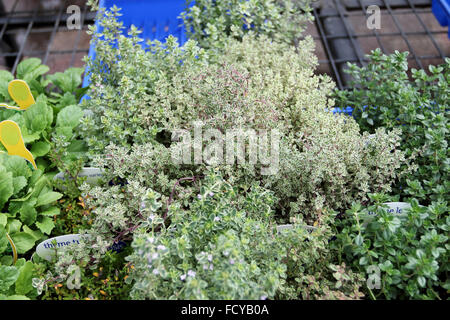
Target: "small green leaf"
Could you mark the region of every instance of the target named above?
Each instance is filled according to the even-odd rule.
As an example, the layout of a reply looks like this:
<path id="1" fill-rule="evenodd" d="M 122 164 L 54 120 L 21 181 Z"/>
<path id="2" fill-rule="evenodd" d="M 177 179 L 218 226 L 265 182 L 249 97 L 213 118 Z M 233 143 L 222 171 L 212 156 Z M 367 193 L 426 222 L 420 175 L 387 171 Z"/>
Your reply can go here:
<path id="1" fill-rule="evenodd" d="M 422 276 L 418 276 L 417 281 L 420 287 L 424 288 L 426 284 L 426 279 Z"/>
<path id="2" fill-rule="evenodd" d="M 359 246 L 361 246 L 363 242 L 363 238 L 359 233 L 355 238 L 355 244 Z"/>
<path id="3" fill-rule="evenodd" d="M 368 261 L 367 257 L 364 256 L 360 258 L 359 263 L 361 265 L 366 265 Z"/>

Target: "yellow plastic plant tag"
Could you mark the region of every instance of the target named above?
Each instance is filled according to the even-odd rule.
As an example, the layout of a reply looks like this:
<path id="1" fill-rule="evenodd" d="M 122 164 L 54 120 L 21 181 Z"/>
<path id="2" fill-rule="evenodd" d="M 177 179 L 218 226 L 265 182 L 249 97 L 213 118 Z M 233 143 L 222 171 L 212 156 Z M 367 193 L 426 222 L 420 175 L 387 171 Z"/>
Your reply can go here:
<path id="1" fill-rule="evenodd" d="M 3 107 L 9 109 L 17 110 L 21 110 L 20 107 L 10 106 L 4 103 L 0 103 L 0 107 Z"/>
<path id="2" fill-rule="evenodd" d="M 36 103 L 28 85 L 25 81 L 16 79 L 11 81 L 8 86 L 8 91 L 11 97 L 16 103 L 19 106 L 19 110 L 25 110 L 32 105 Z M 18 109 L 15 107 L 9 107 L 12 109 Z"/>
<path id="3" fill-rule="evenodd" d="M 23 157 L 31 163 L 36 170 L 37 168 L 34 159 L 30 151 L 26 147 L 22 136 L 21 131 L 17 123 L 11 120 L 7 120 L 0 122 L 0 142 L 4 145 L 7 150 L 9 155 L 17 155 Z"/>

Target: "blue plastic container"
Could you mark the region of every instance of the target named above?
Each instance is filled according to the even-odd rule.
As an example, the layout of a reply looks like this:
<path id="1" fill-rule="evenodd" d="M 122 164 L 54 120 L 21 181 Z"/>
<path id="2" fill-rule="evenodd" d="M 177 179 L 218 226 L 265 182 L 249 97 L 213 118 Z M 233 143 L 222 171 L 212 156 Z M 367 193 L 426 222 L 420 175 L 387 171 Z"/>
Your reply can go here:
<path id="1" fill-rule="evenodd" d="M 353 108 L 349 106 L 345 107 L 347 108 L 342 108 L 336 107 L 332 109 L 332 112 L 333 114 L 340 113 L 338 114 L 342 113 L 347 115 L 352 116 L 353 110 Z"/>
<path id="2" fill-rule="evenodd" d="M 119 20 L 122 21 L 126 31 L 133 25 L 143 31 L 139 36 L 144 39 L 144 43 L 148 40 L 159 40 L 163 42 L 170 35 L 177 37 L 180 45 L 184 44 L 187 40 L 185 30 L 182 24 L 182 19 L 177 18 L 185 8 L 186 4 L 185 0 L 100 0 L 99 5 L 104 8 L 109 8 L 115 6 L 121 8 Z M 89 57 L 95 58 L 95 47 L 91 44 L 89 51 Z M 85 77 L 83 81 L 83 88 L 90 84 L 89 77 Z M 96 23 L 97 28 L 99 28 L 98 21 Z"/>
<path id="3" fill-rule="evenodd" d="M 450 22 L 450 0 L 432 0 L 432 11 L 441 26 L 448 26 Z M 448 37 L 450 40 L 450 27 L 448 30 Z"/>

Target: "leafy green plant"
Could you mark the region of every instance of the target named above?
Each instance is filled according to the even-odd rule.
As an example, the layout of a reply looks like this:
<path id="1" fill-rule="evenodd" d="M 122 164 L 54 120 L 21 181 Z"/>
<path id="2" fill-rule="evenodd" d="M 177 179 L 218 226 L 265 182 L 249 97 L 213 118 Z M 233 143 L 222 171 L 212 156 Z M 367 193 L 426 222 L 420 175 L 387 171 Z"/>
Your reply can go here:
<path id="1" fill-rule="evenodd" d="M 56 201 L 63 197 L 63 193 L 55 192 L 52 178 L 57 168 L 64 171 L 68 168 L 79 167 L 84 149 L 84 143 L 76 137 L 76 128 L 83 114 L 82 110 L 76 104 L 86 90 L 80 88 L 83 69 L 72 68 L 60 73 L 44 76 L 49 69 L 39 59 L 31 58 L 23 61 L 18 65 L 16 77 L 27 82 L 36 102 L 24 111 L 0 109 L 0 121 L 13 120 L 19 125 L 24 141 L 37 163 L 38 169 L 34 171 L 25 159 L 7 154 L 0 145 L 0 243 L 0 267 L 5 278 L 4 286 L 0 288 L 0 297 L 9 299 L 20 298 L 36 298 L 37 292 L 33 289 L 31 280 L 41 267 L 30 261 L 25 261 L 30 255 L 30 250 L 39 242 L 49 237 L 55 228 L 55 218 L 61 213 Z M 9 82 L 15 78 L 8 71 L 0 71 L 0 101 L 10 105 L 14 105 L 7 89 Z M 8 242 L 6 235 L 10 237 L 19 255 L 24 257 L 14 262 L 13 251 L 4 246 L 5 241 Z"/>
<path id="2" fill-rule="evenodd" d="M 40 59 L 32 58 L 22 61 L 17 67 L 17 78 L 26 81 L 37 102 L 24 111 L 20 111 L 5 109 L 0 109 L 0 121 L 7 120 L 14 120 L 20 127 L 25 143 L 35 158 L 38 168 L 46 172 L 50 171 L 57 165 L 49 160 L 53 147 L 65 144 L 66 156 L 63 160 L 70 161 L 79 158 L 84 151 L 84 145 L 82 141 L 76 138 L 75 131 L 83 114 L 82 110 L 76 105 L 86 90 L 80 88 L 83 69 L 77 68 L 71 68 L 62 73 L 57 73 L 47 76 L 42 75 L 48 71 L 48 67 L 41 64 Z M 13 75 L 4 70 L 0 75 L 0 100 L 10 105 L 15 105 L 8 93 L 7 88 L 9 81 L 14 79 Z M 56 138 L 56 144 L 51 140 Z M 0 150 L 4 150 L 3 146 L 0 146 Z"/>
<path id="3" fill-rule="evenodd" d="M 357 203 L 336 221 L 336 241 L 330 242 L 342 259 L 360 272 L 365 273 L 368 266 L 377 266 L 380 271 L 381 285 L 379 289 L 368 290 L 372 298 L 393 299 L 447 299 L 449 285 L 448 274 L 450 268 L 449 255 L 448 233 L 450 225 L 447 202 L 434 202 L 427 207 L 421 206 L 414 198 L 410 203 L 412 208 L 402 215 L 398 215 L 388 212 L 384 204 L 389 198 L 381 194 L 370 194 L 371 205 L 365 208 Z M 375 214 L 369 215 L 369 211 Z"/>
<path id="4" fill-rule="evenodd" d="M 32 286 L 32 277 L 36 272 L 36 267 L 31 261 L 27 261 L 21 257 L 14 265 L 4 265 L 0 262 L 0 300 L 24 300 L 35 299 L 37 296 L 37 292 Z M 0 256 L 2 253 L 2 249 L 4 248 L 3 237 L 5 230 L 0 225 Z"/>
<path id="5" fill-rule="evenodd" d="M 151 216 L 135 233 L 133 243 L 133 254 L 127 258 L 134 267 L 126 283 L 134 284 L 130 295 L 134 299 L 297 299 L 359 299 L 362 295 L 359 289 L 362 282 L 362 276 L 346 269 L 345 265 L 338 266 L 332 264 L 332 257 L 328 245 L 331 233 L 325 217 L 313 232 L 309 232 L 301 218 L 293 219 L 291 227 L 279 232 L 277 227 L 274 212 L 272 208 L 276 201 L 273 192 L 260 187 L 255 184 L 245 191 L 224 181 L 219 172 L 215 171 L 208 174 L 203 180 L 197 197 L 192 200 L 186 209 L 180 202 L 172 202 L 167 213 L 168 224 L 156 215 Z"/>
<path id="6" fill-rule="evenodd" d="M 54 227 L 53 217 L 60 213 L 59 209 L 53 203 L 62 197 L 62 194 L 53 191 L 52 186 L 48 178 L 43 174 L 42 170 L 34 170 L 30 169 L 25 159 L 15 156 L 11 156 L 4 154 L 0 154 L 0 178 L 1 184 L 0 191 L 0 225 L 4 227 L 11 237 L 16 245 L 18 253 L 22 255 L 34 247 L 35 242 L 43 239 L 50 234 Z"/>
<path id="7" fill-rule="evenodd" d="M 265 178 L 258 173 L 257 166 L 222 166 L 224 173 L 238 184 L 248 185 L 253 181 L 260 181 L 263 186 L 275 191 L 280 203 L 277 210 L 288 215 L 302 214 L 314 222 L 317 213 L 326 208 L 343 209 L 355 199 L 367 201 L 366 192 L 390 191 L 390 186 L 400 174 L 399 166 L 407 161 L 398 147 L 398 130 L 387 131 L 378 129 L 373 140 L 366 134 L 360 134 L 355 120 L 333 115 L 329 110 L 333 103 L 330 98 L 334 85 L 329 77 L 313 75 L 318 58 L 313 55 L 314 43 L 310 37 L 300 42 L 297 49 L 285 43 L 274 42 L 265 35 L 258 36 L 244 35 L 240 40 L 228 38 L 220 52 L 200 49 L 192 40 L 179 48 L 175 38 L 169 36 L 164 44 L 154 40 L 147 51 L 140 46 L 137 28 L 130 28 L 128 39 L 123 36 L 117 19 L 118 11 L 114 9 L 101 19 L 102 33 L 93 37 L 97 50 L 96 61 L 88 61 L 93 85 L 89 93 L 91 99 L 82 103 L 91 115 L 82 119 L 82 134 L 93 153 L 102 151 L 110 144 L 127 147 L 147 143 L 168 147 L 172 145 L 171 137 L 177 129 L 192 131 L 194 121 L 202 120 L 205 128 L 215 128 L 223 133 L 228 129 L 276 129 L 281 133 L 279 171 Z M 161 160 L 170 162 L 163 165 L 163 173 L 173 179 L 204 174 L 207 165 L 174 165 L 173 161 L 164 156 Z M 160 190 L 162 196 L 168 196 L 167 192 Z"/>
<path id="8" fill-rule="evenodd" d="M 65 157 L 60 157 L 61 161 L 68 163 L 74 159 L 79 158 L 83 148 L 82 140 L 76 140 L 74 131 L 83 115 L 82 109 L 75 105 L 77 100 L 85 90 L 80 88 L 82 70 L 73 68 L 47 77 L 42 76 L 49 68 L 41 64 L 39 59 L 32 58 L 22 61 L 17 67 L 17 77 L 26 81 L 35 97 L 36 103 L 23 111 L 0 109 L 0 120 L 14 120 L 21 129 L 24 141 L 36 160 L 38 170 L 33 171 L 24 159 L 17 156 L 11 156 L 2 151 L 0 155 L 0 202 L 1 222 L 16 244 L 19 254 L 24 254 L 34 246 L 35 242 L 43 239 L 50 234 L 54 227 L 53 217 L 60 213 L 59 209 L 52 204 L 59 199 L 64 195 L 53 191 L 50 171 L 55 170 L 56 162 L 52 164 L 50 160 L 55 153 L 51 149 L 65 142 Z M 14 104 L 11 100 L 7 91 L 8 82 L 14 78 L 10 73 L 3 71 L 0 75 L 0 94 L 3 101 L 10 105 Z"/>
<path id="9" fill-rule="evenodd" d="M 285 250 L 276 244 L 274 229 L 269 218 L 273 213 L 270 207 L 274 200 L 273 194 L 268 191 L 257 188 L 250 191 L 246 197 L 240 196 L 238 191 L 215 174 L 208 176 L 197 197 L 192 203 L 189 210 L 183 210 L 178 204 L 172 204 L 168 212 L 168 218 L 172 221 L 168 227 L 160 227 L 161 221 L 155 217 L 149 217 L 147 225 L 143 227 L 149 233 L 137 234 L 133 242 L 134 254 L 127 258 L 135 267 L 126 282 L 135 281 L 131 295 L 133 299 L 260 299 L 266 297 L 272 298 L 285 275 L 286 269 L 281 260 L 286 254 Z"/>
<path id="10" fill-rule="evenodd" d="M 126 265 L 124 261 L 125 256 L 128 255 L 131 248 L 129 246 L 126 250 L 120 253 L 109 251 L 104 255 L 101 262 L 95 269 L 87 268 L 87 264 L 79 264 L 76 266 L 80 269 L 79 279 L 70 279 L 74 284 L 74 288 L 68 288 L 67 283 L 64 283 L 63 278 L 58 276 L 54 277 L 49 273 L 45 274 L 41 273 L 38 277 L 34 278 L 34 286 L 43 293 L 39 298 L 43 300 L 128 300 L 131 286 L 124 282 L 128 277 L 131 270 L 129 265 Z M 75 287 L 76 281 L 79 281 L 81 287 Z"/>
<path id="11" fill-rule="evenodd" d="M 406 156 L 415 156 L 415 165 L 417 169 L 414 173 L 403 177 L 396 186 L 396 190 L 404 197 L 415 197 L 425 204 L 440 200 L 449 201 L 448 191 L 450 187 L 448 147 L 449 133 L 448 125 L 449 121 L 450 73 L 450 59 L 446 59 L 444 64 L 440 66 L 429 66 L 429 75 L 423 70 L 411 69 L 411 81 L 408 76 L 407 52 L 383 55 L 379 49 L 368 56 L 369 62 L 367 66 L 361 67 L 350 64 L 348 72 L 352 77 L 352 89 L 336 92 L 337 103 L 341 106 L 350 106 L 354 108 L 353 116 L 364 131 L 372 132 L 378 127 L 393 128 L 398 128 L 402 130 L 402 139 L 399 147 L 406 152 Z"/>
<path id="12" fill-rule="evenodd" d="M 266 35 L 275 40 L 294 44 L 298 39 L 304 30 L 306 22 L 312 21 L 313 18 L 310 5 L 312 1 L 308 0 L 295 1 L 289 0 L 268 0 L 258 1 L 252 0 L 248 1 L 244 0 L 221 1 L 205 0 L 196 1 L 188 0 L 187 7 L 181 14 L 189 38 L 197 41 L 202 48 L 218 49 L 222 47 L 228 36 L 240 39 L 248 32 Z"/>

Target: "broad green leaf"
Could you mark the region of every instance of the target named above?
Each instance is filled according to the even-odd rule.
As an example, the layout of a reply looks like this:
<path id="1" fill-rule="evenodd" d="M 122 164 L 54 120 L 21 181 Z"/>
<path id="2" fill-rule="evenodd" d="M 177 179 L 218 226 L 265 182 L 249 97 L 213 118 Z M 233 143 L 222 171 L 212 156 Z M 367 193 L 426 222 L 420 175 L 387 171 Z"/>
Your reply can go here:
<path id="1" fill-rule="evenodd" d="M 9 241 L 8 240 L 6 236 L 6 231 L 3 225 L 0 225 L 0 255 L 7 249 Z M 0 212 L 0 216 L 2 215 Z"/>
<path id="2" fill-rule="evenodd" d="M 38 169 L 44 171 L 49 167 L 50 163 L 48 160 L 42 157 L 40 157 L 36 159 L 36 165 Z"/>
<path id="3" fill-rule="evenodd" d="M 40 65 L 35 69 L 25 75 L 23 79 L 24 80 L 27 82 L 29 82 L 32 80 L 34 80 L 40 76 L 48 72 L 50 69 L 48 66 L 44 65 Z"/>
<path id="4" fill-rule="evenodd" d="M 43 141 L 39 141 L 39 142 L 33 144 L 32 148 L 30 150 L 34 157 L 34 158 L 41 157 L 45 155 L 49 152 L 51 147 L 49 143 Z"/>
<path id="5" fill-rule="evenodd" d="M 70 92 L 66 92 L 59 100 L 58 98 L 57 104 L 54 108 L 56 109 L 56 113 L 57 113 L 65 107 L 71 105 L 76 105 L 77 103 L 76 97 L 71 93 Z"/>
<path id="6" fill-rule="evenodd" d="M 41 101 L 31 106 L 25 111 L 23 112 L 23 116 L 25 120 L 26 126 L 32 133 L 41 132 L 51 125 L 53 120 L 53 109 L 43 102 Z"/>
<path id="7" fill-rule="evenodd" d="M 366 265 L 368 261 L 367 257 L 364 256 L 360 258 L 359 263 L 361 265 Z"/>
<path id="8" fill-rule="evenodd" d="M 31 194 L 31 197 L 38 197 L 41 193 L 44 188 L 48 183 L 48 181 L 46 177 L 45 176 L 41 176 L 34 185 L 33 190 Z"/>
<path id="9" fill-rule="evenodd" d="M 0 265 L 8 266 L 12 266 L 13 264 L 13 259 L 12 255 L 4 255 L 6 256 L 1 256 L 0 259 Z"/>
<path id="10" fill-rule="evenodd" d="M 34 170 L 32 174 L 32 175 L 29 180 L 29 184 L 32 186 L 42 177 L 43 173 L 43 171 L 41 170 Z"/>
<path id="11" fill-rule="evenodd" d="M 21 157 L 17 156 L 13 156 L 0 154 L 0 163 L 5 167 L 6 171 L 12 172 L 13 176 L 14 177 L 18 177 L 23 176 L 26 178 L 30 177 L 32 173 L 32 169 L 27 165 L 27 161 Z"/>
<path id="12" fill-rule="evenodd" d="M 8 219 L 7 228 L 7 232 L 11 234 L 19 232 L 22 225 L 22 221 L 21 223 L 18 219 Z"/>
<path id="13" fill-rule="evenodd" d="M 18 176 L 20 177 L 15 177 L 13 178 L 14 194 L 18 194 L 27 184 L 27 179 L 23 176 Z"/>
<path id="14" fill-rule="evenodd" d="M 75 140 L 71 142 L 71 143 L 67 148 L 67 155 L 64 159 L 68 161 L 75 160 L 83 156 L 87 151 L 88 150 L 86 145 L 84 141 L 80 140 Z"/>
<path id="15" fill-rule="evenodd" d="M 71 142 L 71 144 L 67 147 L 67 151 L 73 153 L 83 153 L 87 151 L 87 148 L 85 142 L 82 140 L 75 140 Z"/>
<path id="16" fill-rule="evenodd" d="M 13 194 L 14 192 L 13 177 L 11 172 L 6 172 L 5 168 L 4 167 L 0 167 L 0 210 L 1 210 L 8 200 Z"/>
<path id="17" fill-rule="evenodd" d="M 36 241 L 33 236 L 30 235 L 24 232 L 19 232 L 14 234 L 10 234 L 10 235 L 13 240 L 19 254 L 23 254 L 25 253 L 34 247 Z"/>
<path id="18" fill-rule="evenodd" d="M 24 202 L 20 211 L 20 218 L 22 222 L 26 225 L 31 225 L 36 221 L 37 213 L 37 212 L 33 204 L 29 202 Z"/>
<path id="19" fill-rule="evenodd" d="M 61 193 L 55 192 L 47 192 L 47 193 L 39 195 L 36 206 L 40 206 L 53 203 L 54 202 L 58 200 L 63 196 Z"/>
<path id="20" fill-rule="evenodd" d="M 52 216 L 59 215 L 60 213 L 60 209 L 56 207 L 51 207 L 51 208 L 39 213 L 39 215 L 44 216 Z"/>
<path id="21" fill-rule="evenodd" d="M 355 243 L 357 246 L 361 246 L 363 242 L 363 238 L 359 233 L 355 238 Z"/>
<path id="22" fill-rule="evenodd" d="M 60 111 L 57 117 L 56 125 L 60 127 L 69 127 L 72 129 L 76 127 L 80 122 L 80 120 L 83 116 L 83 112 L 81 108 L 75 105 L 71 105 L 66 107 Z"/>
<path id="23" fill-rule="evenodd" d="M 14 78 L 12 74 L 8 71 L 4 70 L 0 70 L 0 98 L 2 98 L 6 100 L 7 101 L 11 101 L 11 99 L 8 92 L 8 86 L 9 82 L 13 80 Z M 6 102 L 4 101 L 0 101 L 1 102 Z"/>
<path id="24" fill-rule="evenodd" d="M 423 276 L 419 276 L 417 279 L 417 281 L 420 287 L 424 288 L 426 284 L 426 280 Z"/>
<path id="25" fill-rule="evenodd" d="M 82 81 L 81 77 L 84 71 L 82 68 L 70 68 L 66 70 L 65 69 L 64 73 L 58 72 L 52 75 L 49 75 L 48 78 L 60 89 L 64 92 L 68 92 L 72 93 L 81 85 Z"/>
<path id="26" fill-rule="evenodd" d="M 4 266 L 0 265 L 0 292 L 5 293 L 16 281 L 19 276 L 19 271 L 16 267 L 12 266 Z"/>
<path id="27" fill-rule="evenodd" d="M 73 131 L 71 127 L 67 126 L 61 127 L 62 126 L 58 126 L 55 128 L 55 132 L 57 135 L 61 135 L 64 136 L 68 141 L 73 135 Z"/>
<path id="28" fill-rule="evenodd" d="M 40 139 L 41 135 L 40 132 L 30 133 L 24 132 L 23 135 L 23 137 L 25 144 L 28 144 Z"/>
<path id="29" fill-rule="evenodd" d="M 24 225 L 23 228 L 23 232 L 24 232 L 30 235 L 37 241 L 43 238 L 44 236 L 44 234 L 39 230 L 33 230 L 28 227 L 29 226 Z"/>
<path id="30" fill-rule="evenodd" d="M 48 235 L 49 235 L 55 226 L 54 222 L 53 221 L 50 217 L 43 217 L 41 220 L 41 222 L 36 222 L 36 226 L 44 233 Z"/>
<path id="31" fill-rule="evenodd" d="M 37 58 L 30 58 L 24 60 L 18 64 L 16 74 L 17 78 L 22 79 L 25 75 L 27 73 L 33 70 L 38 67 L 41 63 L 41 59 Z"/>
<path id="32" fill-rule="evenodd" d="M 41 82 L 35 79 L 27 81 L 27 82 L 34 97 L 35 96 L 39 96 L 40 94 L 44 94 L 44 87 L 41 83 Z"/>
<path id="33" fill-rule="evenodd" d="M 32 284 L 33 270 L 33 264 L 31 261 L 27 261 L 20 269 L 20 273 L 19 276 L 16 281 L 15 288 L 16 294 L 20 295 L 24 295 L 28 294 L 31 290 L 33 290 Z"/>
<path id="34" fill-rule="evenodd" d="M 7 215 L 5 213 L 1 213 L 0 211 L 0 227 L 5 227 L 7 223 Z"/>
<path id="35" fill-rule="evenodd" d="M 16 75 L 18 79 L 22 79 L 26 81 L 29 81 L 35 79 L 41 75 L 44 74 L 49 71 L 49 70 L 48 66 L 42 65 L 41 64 L 41 60 L 38 58 L 31 58 L 24 60 L 18 64 L 17 69 Z"/>

